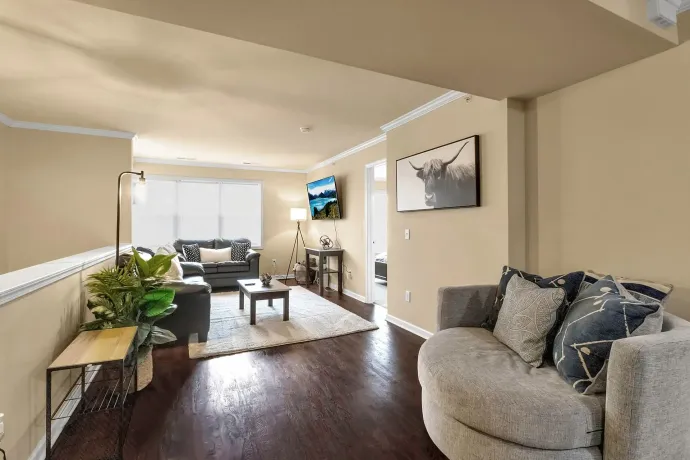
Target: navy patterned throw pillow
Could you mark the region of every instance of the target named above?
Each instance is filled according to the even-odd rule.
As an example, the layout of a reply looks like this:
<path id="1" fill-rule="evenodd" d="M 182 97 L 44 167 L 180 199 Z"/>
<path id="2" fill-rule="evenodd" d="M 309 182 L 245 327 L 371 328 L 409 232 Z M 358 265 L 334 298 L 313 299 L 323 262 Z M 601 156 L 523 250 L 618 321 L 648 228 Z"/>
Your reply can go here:
<path id="1" fill-rule="evenodd" d="M 673 289 L 673 285 L 669 284 L 664 284 L 651 281 L 634 279 L 623 277 L 615 276 L 614 280 L 623 286 L 631 295 L 639 300 L 646 302 L 652 302 L 657 301 L 663 304 Z M 596 272 L 589 270 L 585 272 L 585 277 L 580 288 L 580 293 L 590 286 L 606 276 Z"/>
<path id="2" fill-rule="evenodd" d="M 199 246 L 198 244 L 192 244 L 188 245 L 182 245 L 183 254 L 186 260 L 190 262 L 194 262 L 201 263 L 201 260 Z"/>
<path id="3" fill-rule="evenodd" d="M 663 306 L 657 301 L 640 301 L 611 276 L 605 276 L 582 291 L 571 305 L 566 317 L 557 334 L 553 350 L 553 359 L 559 373 L 576 391 L 586 394 L 605 393 L 607 368 L 612 345 L 615 340 L 661 332 L 663 320 Z"/>
<path id="4" fill-rule="evenodd" d="M 231 261 L 245 261 L 249 250 L 251 247 L 251 242 L 241 242 L 231 241 Z"/>
<path id="5" fill-rule="evenodd" d="M 488 319 L 482 326 L 483 327 L 493 331 L 505 296 L 507 286 L 511 278 L 516 275 L 536 284 L 540 287 L 545 288 L 563 288 L 566 293 L 566 297 L 562 306 L 559 310 L 559 320 L 557 326 L 563 320 L 569 304 L 577 297 L 580 286 L 584 278 L 585 274 L 581 271 L 545 278 L 538 275 L 531 274 L 505 265 L 502 270 L 502 275 L 498 287 L 495 302 Z"/>

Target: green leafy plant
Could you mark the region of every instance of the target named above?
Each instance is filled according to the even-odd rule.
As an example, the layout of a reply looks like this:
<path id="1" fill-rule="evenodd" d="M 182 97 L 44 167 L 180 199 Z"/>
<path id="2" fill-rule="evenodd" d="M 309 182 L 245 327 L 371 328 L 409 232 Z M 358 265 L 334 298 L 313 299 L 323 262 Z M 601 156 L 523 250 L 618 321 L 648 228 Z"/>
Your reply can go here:
<path id="1" fill-rule="evenodd" d="M 87 306 L 96 319 L 81 325 L 81 330 L 94 330 L 133 326 L 138 326 L 136 339 L 140 358 L 148 353 L 154 345 L 167 343 L 177 339 L 174 333 L 154 325 L 157 321 L 173 313 L 177 307 L 173 303 L 175 291 L 164 286 L 165 274 L 170 268 L 171 262 L 175 255 L 156 255 L 146 262 L 134 248 L 133 253 L 128 263 L 122 267 L 109 267 L 89 276 L 86 286 L 90 295 Z"/>

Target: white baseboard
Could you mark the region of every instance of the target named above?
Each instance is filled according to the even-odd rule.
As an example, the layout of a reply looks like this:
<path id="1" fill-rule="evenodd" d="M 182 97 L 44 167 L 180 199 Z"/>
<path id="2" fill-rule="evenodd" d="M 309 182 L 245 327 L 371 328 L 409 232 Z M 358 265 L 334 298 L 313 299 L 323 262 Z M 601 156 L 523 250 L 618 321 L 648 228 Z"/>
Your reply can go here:
<path id="1" fill-rule="evenodd" d="M 348 289 L 343 288 L 343 294 L 354 299 L 364 303 L 365 303 L 366 297 L 355 292 Z M 337 291 L 338 288 L 337 283 L 331 283 L 331 285 L 329 286 L 331 290 Z"/>
<path id="2" fill-rule="evenodd" d="M 365 298 L 365 297 L 353 291 L 347 289 L 343 289 L 343 294 L 354 299 L 364 303 L 366 299 Z"/>
<path id="3" fill-rule="evenodd" d="M 433 334 L 433 333 L 423 329 L 408 322 L 391 315 L 389 313 L 386 317 L 386 321 L 387 321 L 412 333 L 425 339 L 430 338 Z"/>
<path id="4" fill-rule="evenodd" d="M 61 418 L 55 421 L 51 425 L 51 444 L 54 446 L 65 427 L 69 421 L 71 416 L 79 405 L 79 400 L 70 400 L 61 406 L 56 412 Z M 27 460 L 45 460 L 46 440 L 44 434 Z M 87 391 L 100 370 L 100 366 L 94 366 L 94 371 L 87 378 L 85 387 L 85 391 Z M 75 398 L 80 395 L 81 390 L 80 385 L 76 385 L 69 394 L 69 398 Z"/>

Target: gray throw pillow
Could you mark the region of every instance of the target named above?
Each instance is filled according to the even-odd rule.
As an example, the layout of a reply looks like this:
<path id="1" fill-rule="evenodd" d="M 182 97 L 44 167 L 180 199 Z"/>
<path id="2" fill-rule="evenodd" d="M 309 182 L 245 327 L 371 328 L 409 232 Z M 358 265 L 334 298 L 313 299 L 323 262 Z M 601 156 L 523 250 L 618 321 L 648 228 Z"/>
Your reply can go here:
<path id="1" fill-rule="evenodd" d="M 556 323 L 558 316 L 558 311 L 566 295 L 565 289 L 559 288 L 542 288 L 537 285 L 518 276 L 513 276 L 508 283 L 503 302 L 493 333 L 498 340 L 513 350 L 525 361 L 533 367 L 540 367 L 543 362 L 543 357 L 547 347 L 547 336 Z"/>

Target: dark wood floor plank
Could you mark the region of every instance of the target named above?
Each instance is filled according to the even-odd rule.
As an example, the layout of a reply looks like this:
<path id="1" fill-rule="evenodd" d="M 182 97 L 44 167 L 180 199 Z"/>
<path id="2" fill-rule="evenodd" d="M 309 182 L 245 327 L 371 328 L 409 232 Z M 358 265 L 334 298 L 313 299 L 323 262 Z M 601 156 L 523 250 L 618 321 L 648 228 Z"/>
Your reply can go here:
<path id="1" fill-rule="evenodd" d="M 154 378 L 150 386 L 139 394 L 129 427 L 125 460 L 240 459 L 244 460 L 367 459 L 396 460 L 445 459 L 429 438 L 424 427 L 421 412 L 421 391 L 417 378 L 417 358 L 422 339 L 385 321 L 385 309 L 365 304 L 328 290 L 324 297 L 354 313 L 377 324 L 379 330 L 198 361 L 188 359 L 186 345 L 161 348 L 154 351 Z M 91 458 L 82 453 L 78 456 L 65 450 L 64 458 Z"/>

